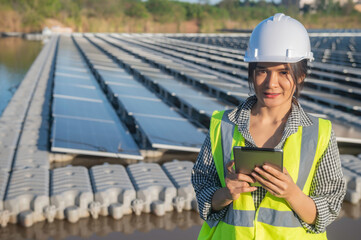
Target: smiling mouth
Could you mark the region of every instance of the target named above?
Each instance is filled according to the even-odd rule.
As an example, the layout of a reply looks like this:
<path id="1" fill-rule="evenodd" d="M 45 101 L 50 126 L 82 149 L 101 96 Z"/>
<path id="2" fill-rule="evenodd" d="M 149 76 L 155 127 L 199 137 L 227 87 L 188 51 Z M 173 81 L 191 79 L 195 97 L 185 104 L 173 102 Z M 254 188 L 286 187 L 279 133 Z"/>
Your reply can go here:
<path id="1" fill-rule="evenodd" d="M 274 98 L 280 95 L 280 93 L 264 93 L 264 95 L 268 98 Z"/>

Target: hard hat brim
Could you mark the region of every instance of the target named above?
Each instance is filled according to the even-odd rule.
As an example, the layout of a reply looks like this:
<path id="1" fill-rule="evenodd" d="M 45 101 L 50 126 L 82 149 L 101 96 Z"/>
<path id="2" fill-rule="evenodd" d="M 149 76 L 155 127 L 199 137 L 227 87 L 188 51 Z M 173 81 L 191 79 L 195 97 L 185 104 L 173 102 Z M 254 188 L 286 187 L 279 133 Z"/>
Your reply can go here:
<path id="1" fill-rule="evenodd" d="M 287 63 L 295 63 L 300 61 L 306 59 L 311 62 L 315 59 L 312 57 L 299 57 L 293 58 L 277 56 L 261 57 L 249 57 L 245 56 L 244 58 L 244 62 L 268 62 Z"/>

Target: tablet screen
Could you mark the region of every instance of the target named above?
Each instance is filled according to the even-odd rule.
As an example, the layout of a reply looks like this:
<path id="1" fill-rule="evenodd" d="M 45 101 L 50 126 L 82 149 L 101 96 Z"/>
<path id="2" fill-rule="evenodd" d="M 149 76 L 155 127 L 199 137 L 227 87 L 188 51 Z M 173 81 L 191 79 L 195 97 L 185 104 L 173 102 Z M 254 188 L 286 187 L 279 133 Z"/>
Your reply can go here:
<path id="1" fill-rule="evenodd" d="M 279 149 L 261 148 L 257 148 L 241 147 L 237 146 L 233 148 L 235 167 L 237 173 L 250 174 L 256 166 L 261 166 L 266 163 L 271 164 L 275 166 L 281 171 L 283 170 L 283 150 Z M 254 186 L 260 186 L 258 183 Z"/>

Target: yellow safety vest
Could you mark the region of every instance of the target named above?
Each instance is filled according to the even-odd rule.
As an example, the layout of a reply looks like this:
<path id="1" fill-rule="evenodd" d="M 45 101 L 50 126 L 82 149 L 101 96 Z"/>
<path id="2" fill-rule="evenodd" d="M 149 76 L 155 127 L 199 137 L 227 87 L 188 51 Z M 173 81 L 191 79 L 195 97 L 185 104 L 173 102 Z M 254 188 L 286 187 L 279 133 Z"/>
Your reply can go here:
<path id="1" fill-rule="evenodd" d="M 293 211 L 284 199 L 276 197 L 267 192 L 264 198 L 256 210 L 251 193 L 242 193 L 240 197 L 228 206 L 228 211 L 223 219 L 216 221 L 205 220 L 199 235 L 197 239 L 258 239 L 262 240 L 269 239 L 279 240 L 286 239 L 327 239 L 326 232 L 319 234 L 308 233 L 303 227 Z M 315 173 L 317 163 L 322 156 L 328 145 L 331 133 L 331 122 L 323 119 L 310 116 L 313 125 L 306 127 L 299 126 L 298 131 L 287 138 L 283 148 L 284 154 L 284 160 L 283 164 L 294 181 L 306 195 L 309 195 L 311 183 Z M 233 146 L 245 146 L 244 138 L 232 122 L 228 118 L 228 111 L 215 111 L 212 116 L 210 127 L 210 137 L 213 157 L 217 171 L 222 187 L 225 187 L 225 165 L 231 160 L 233 160 Z"/>

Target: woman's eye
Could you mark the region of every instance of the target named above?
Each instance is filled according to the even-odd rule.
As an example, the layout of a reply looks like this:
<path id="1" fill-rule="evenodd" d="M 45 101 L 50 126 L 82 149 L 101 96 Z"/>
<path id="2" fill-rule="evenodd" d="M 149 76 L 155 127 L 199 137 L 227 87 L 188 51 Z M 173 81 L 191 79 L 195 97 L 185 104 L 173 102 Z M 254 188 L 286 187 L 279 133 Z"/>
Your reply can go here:
<path id="1" fill-rule="evenodd" d="M 284 75 L 288 75 L 288 71 L 282 71 L 281 74 Z"/>

